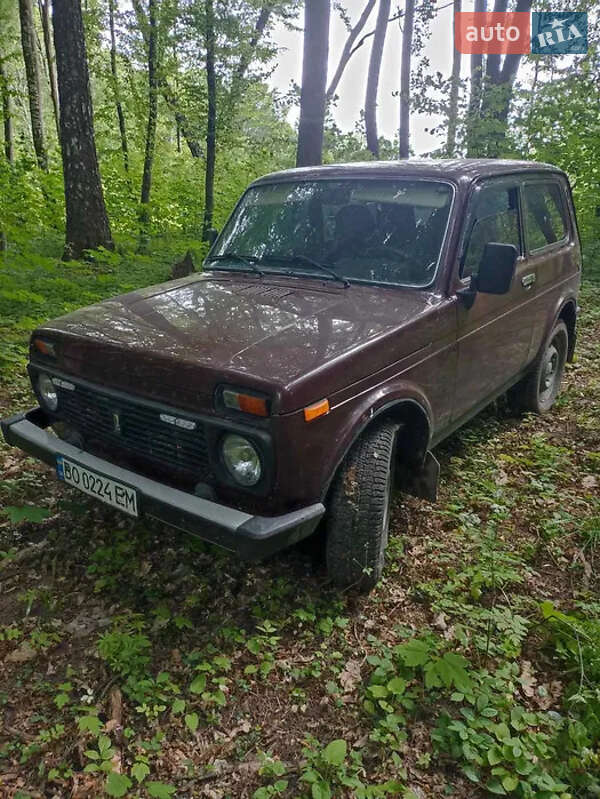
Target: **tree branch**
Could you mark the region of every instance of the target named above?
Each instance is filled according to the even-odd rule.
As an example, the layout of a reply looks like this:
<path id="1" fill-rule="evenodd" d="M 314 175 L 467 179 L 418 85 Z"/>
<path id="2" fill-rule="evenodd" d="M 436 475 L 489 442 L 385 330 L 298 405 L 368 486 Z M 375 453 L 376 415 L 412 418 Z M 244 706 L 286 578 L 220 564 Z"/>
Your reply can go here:
<path id="1" fill-rule="evenodd" d="M 181 110 L 176 96 L 164 75 L 159 74 L 158 79 L 159 88 L 168 107 L 175 119 L 185 139 L 191 154 L 193 158 L 201 158 L 203 155 L 203 150 L 201 145 L 197 138 L 191 133 L 191 124 L 186 114 Z M 132 0 L 132 3 L 140 31 L 146 48 L 148 48 L 149 39 L 148 32 L 149 25 L 148 20 L 142 5 L 141 0 Z"/>
<path id="2" fill-rule="evenodd" d="M 354 47 L 352 47 L 347 60 L 346 63 L 355 52 L 371 37 L 375 35 L 377 29 L 374 29 L 362 37 Z M 388 19 L 388 24 L 398 20 L 405 16 L 405 11 L 399 11 L 398 13 Z M 453 0 L 440 6 L 435 10 L 439 11 L 454 5 L 453 4 Z M 429 8 L 425 5 L 415 7 L 414 11 L 417 12 Z"/>
<path id="3" fill-rule="evenodd" d="M 329 103 L 336 91 L 346 66 L 353 52 L 352 48 L 355 41 L 358 36 L 363 29 L 370 15 L 375 4 L 376 0 L 367 0 L 366 4 L 355 26 L 352 27 L 347 38 L 336 70 L 326 93 L 326 101 Z"/>

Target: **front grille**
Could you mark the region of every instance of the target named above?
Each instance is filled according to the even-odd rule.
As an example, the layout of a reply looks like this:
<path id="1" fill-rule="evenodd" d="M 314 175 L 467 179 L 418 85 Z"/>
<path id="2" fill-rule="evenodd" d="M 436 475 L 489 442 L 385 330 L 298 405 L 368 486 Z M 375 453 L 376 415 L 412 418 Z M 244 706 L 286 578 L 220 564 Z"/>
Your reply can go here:
<path id="1" fill-rule="evenodd" d="M 165 409 L 163 413 L 172 419 L 195 421 L 196 427 L 192 430 L 167 423 L 160 418 L 162 410 L 130 397 L 109 395 L 99 390 L 76 384 L 74 390 L 57 385 L 59 402 L 56 415 L 63 421 L 72 425 L 82 436 L 87 448 L 123 452 L 161 466 L 192 474 L 197 481 L 210 481 L 211 473 L 205 431 L 202 422 L 192 419 L 184 413 Z"/>

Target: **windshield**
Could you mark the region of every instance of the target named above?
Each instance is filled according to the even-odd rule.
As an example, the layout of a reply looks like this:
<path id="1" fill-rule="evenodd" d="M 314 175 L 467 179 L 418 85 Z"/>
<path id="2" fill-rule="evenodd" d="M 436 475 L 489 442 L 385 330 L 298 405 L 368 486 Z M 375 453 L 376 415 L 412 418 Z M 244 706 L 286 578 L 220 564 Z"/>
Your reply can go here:
<path id="1" fill-rule="evenodd" d="M 342 279 L 352 282 L 384 283 L 409 287 L 424 287 L 431 283 L 435 274 L 446 229 L 453 193 L 449 184 L 425 180 L 382 180 L 366 178 L 293 182 L 259 185 L 247 191 L 207 260 L 210 267 L 222 269 L 241 269 L 259 265 L 260 272 L 283 271 L 295 274 L 317 273 L 327 279 Z"/>

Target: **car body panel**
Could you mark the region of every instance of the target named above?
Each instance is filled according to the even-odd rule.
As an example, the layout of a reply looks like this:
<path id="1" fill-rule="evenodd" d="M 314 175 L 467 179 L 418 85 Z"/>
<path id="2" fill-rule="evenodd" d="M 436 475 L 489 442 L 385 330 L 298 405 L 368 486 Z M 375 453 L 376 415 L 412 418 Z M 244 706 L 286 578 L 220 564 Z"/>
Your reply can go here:
<path id="1" fill-rule="evenodd" d="M 60 367 L 83 378 L 98 379 L 115 388 L 132 388 L 149 397 L 166 391 L 165 401 L 174 395 L 193 409 L 212 410 L 214 390 L 219 383 L 236 383 L 275 393 L 275 410 L 285 414 L 341 389 L 432 343 L 439 300 L 426 292 L 358 285 L 348 287 L 318 278 L 297 278 L 273 275 L 253 279 L 246 274 L 211 273 L 165 286 L 148 297 L 134 293 L 84 308 L 37 329 L 36 334 L 60 341 Z"/>
<path id="2" fill-rule="evenodd" d="M 551 176 L 569 197 L 567 177 L 555 167 L 534 163 L 477 159 L 425 160 L 339 165 L 291 170 L 260 178 L 253 186 L 274 182 L 362 177 L 419 178 L 449 181 L 456 191 L 438 267 L 431 286 L 418 290 L 391 286 L 354 284 L 348 288 L 321 275 L 255 274 L 250 268 L 232 272 L 216 269 L 114 298 L 45 324 L 32 335 L 57 341 L 58 358 L 52 365 L 32 349 L 32 359 L 39 368 L 54 366 L 62 373 L 138 397 L 212 417 L 225 427 L 234 420 L 260 429 L 273 443 L 272 483 L 262 494 L 218 483 L 214 488 L 219 499 L 232 507 L 272 516 L 323 502 L 338 465 L 361 431 L 380 414 L 413 409 L 425 430 L 420 455 L 526 372 L 566 303 L 575 303 L 580 280 L 581 256 L 573 207 L 568 199 L 570 220 L 569 241 L 540 253 L 522 252 L 510 292 L 501 296 L 476 294 L 470 308 L 461 295 L 467 284 L 459 276 L 460 247 L 472 193 L 481 182 L 499 178 L 519 182 Z M 235 415 L 215 404 L 215 389 L 222 384 L 264 393 L 272 399 L 269 418 Z M 303 408 L 326 397 L 330 412 L 307 424 Z M 536 282 L 527 290 L 521 279 L 535 273 Z"/>

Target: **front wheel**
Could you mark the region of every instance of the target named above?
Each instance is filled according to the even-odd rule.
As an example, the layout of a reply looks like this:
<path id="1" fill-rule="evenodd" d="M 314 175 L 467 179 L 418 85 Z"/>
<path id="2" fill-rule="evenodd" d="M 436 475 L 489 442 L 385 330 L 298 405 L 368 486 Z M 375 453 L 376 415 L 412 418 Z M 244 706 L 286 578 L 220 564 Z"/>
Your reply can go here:
<path id="1" fill-rule="evenodd" d="M 353 587 L 366 592 L 376 585 L 382 574 L 387 543 L 394 472 L 395 446 L 399 425 L 387 422 L 365 431 L 346 456 L 336 476 L 330 499 L 326 527 L 326 558 L 328 574 L 338 587 Z"/>
<path id="2" fill-rule="evenodd" d="M 564 322 L 560 319 L 555 325 L 534 365 L 526 377 L 509 392 L 509 398 L 515 410 L 531 411 L 542 415 L 551 409 L 559 393 L 568 352 L 569 340 L 567 328 Z"/>

